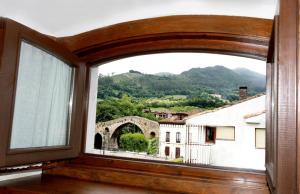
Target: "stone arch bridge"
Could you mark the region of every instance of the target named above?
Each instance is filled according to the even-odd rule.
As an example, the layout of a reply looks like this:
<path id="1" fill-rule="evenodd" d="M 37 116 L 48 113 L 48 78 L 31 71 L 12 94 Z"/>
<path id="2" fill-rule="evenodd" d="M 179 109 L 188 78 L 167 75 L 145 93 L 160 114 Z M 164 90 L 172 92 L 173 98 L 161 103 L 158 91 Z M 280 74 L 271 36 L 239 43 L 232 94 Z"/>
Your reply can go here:
<path id="1" fill-rule="evenodd" d="M 123 117 L 105 122 L 98 122 L 96 125 L 95 135 L 100 134 L 103 139 L 104 140 L 101 140 L 102 144 L 101 148 L 108 149 L 114 149 L 118 148 L 117 141 L 117 140 L 113 135 L 118 128 L 123 125 L 130 123 L 135 125 L 139 127 L 142 131 L 146 138 L 157 137 L 159 137 L 159 123 L 142 117 L 134 116 L 125 116 L 127 117 Z"/>

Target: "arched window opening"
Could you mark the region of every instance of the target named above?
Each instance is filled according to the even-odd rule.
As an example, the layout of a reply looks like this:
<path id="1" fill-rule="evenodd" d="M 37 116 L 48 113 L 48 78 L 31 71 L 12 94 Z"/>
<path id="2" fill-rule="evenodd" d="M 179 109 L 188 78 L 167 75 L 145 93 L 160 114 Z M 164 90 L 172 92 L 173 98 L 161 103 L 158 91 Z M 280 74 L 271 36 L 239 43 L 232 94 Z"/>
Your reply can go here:
<path id="1" fill-rule="evenodd" d="M 103 130 L 104 134 L 104 154 L 139 159 L 146 159 L 197 165 L 209 165 L 227 167 L 247 168 L 265 170 L 265 148 L 260 133 L 256 129 L 265 129 L 265 111 L 266 71 L 265 61 L 227 55 L 192 53 L 166 53 L 160 54 L 144 55 L 126 58 L 107 63 L 96 68 L 92 68 L 91 81 L 94 85 L 91 90 L 98 100 L 94 102 L 96 108 L 96 131 Z"/>

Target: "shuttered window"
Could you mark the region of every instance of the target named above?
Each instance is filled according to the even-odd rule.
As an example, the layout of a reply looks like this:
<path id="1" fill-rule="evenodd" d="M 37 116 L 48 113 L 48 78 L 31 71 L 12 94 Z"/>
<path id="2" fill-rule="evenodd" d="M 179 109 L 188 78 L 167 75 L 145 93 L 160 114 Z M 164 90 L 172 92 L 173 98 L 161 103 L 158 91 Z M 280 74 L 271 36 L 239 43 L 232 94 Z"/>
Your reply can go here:
<path id="1" fill-rule="evenodd" d="M 230 127 L 224 126 L 220 126 L 222 127 L 217 127 L 216 138 L 218 140 L 229 140 L 234 141 L 235 139 L 235 128 L 231 126 Z"/>
<path id="2" fill-rule="evenodd" d="M 263 128 L 256 128 L 255 131 L 255 147 L 259 149 L 265 149 L 266 133 L 265 129 Z"/>

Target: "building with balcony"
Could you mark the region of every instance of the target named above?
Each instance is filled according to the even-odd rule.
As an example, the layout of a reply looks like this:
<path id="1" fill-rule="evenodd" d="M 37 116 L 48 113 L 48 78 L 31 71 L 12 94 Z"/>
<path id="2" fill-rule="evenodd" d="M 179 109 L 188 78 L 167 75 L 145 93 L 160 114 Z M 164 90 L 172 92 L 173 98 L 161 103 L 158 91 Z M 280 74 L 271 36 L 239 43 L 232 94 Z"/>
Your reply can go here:
<path id="1" fill-rule="evenodd" d="M 212 110 L 203 112 L 189 116 L 184 121 L 178 122 L 160 122 L 160 156 L 172 159 L 182 157 L 185 163 L 204 164 L 219 166 L 258 169 L 265 169 L 264 165 L 265 157 L 265 94 L 247 98 L 230 105 Z"/>

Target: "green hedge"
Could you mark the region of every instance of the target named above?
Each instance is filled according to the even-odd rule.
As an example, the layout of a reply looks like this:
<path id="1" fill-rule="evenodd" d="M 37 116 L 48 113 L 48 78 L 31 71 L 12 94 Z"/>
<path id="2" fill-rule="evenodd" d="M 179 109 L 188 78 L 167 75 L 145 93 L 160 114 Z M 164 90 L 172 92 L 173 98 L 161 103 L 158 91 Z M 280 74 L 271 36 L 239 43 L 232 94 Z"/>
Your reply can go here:
<path id="1" fill-rule="evenodd" d="M 120 141 L 120 148 L 127 151 L 144 152 L 146 152 L 148 147 L 148 142 L 143 134 L 139 133 L 127 133 L 122 135 L 121 134 Z"/>

